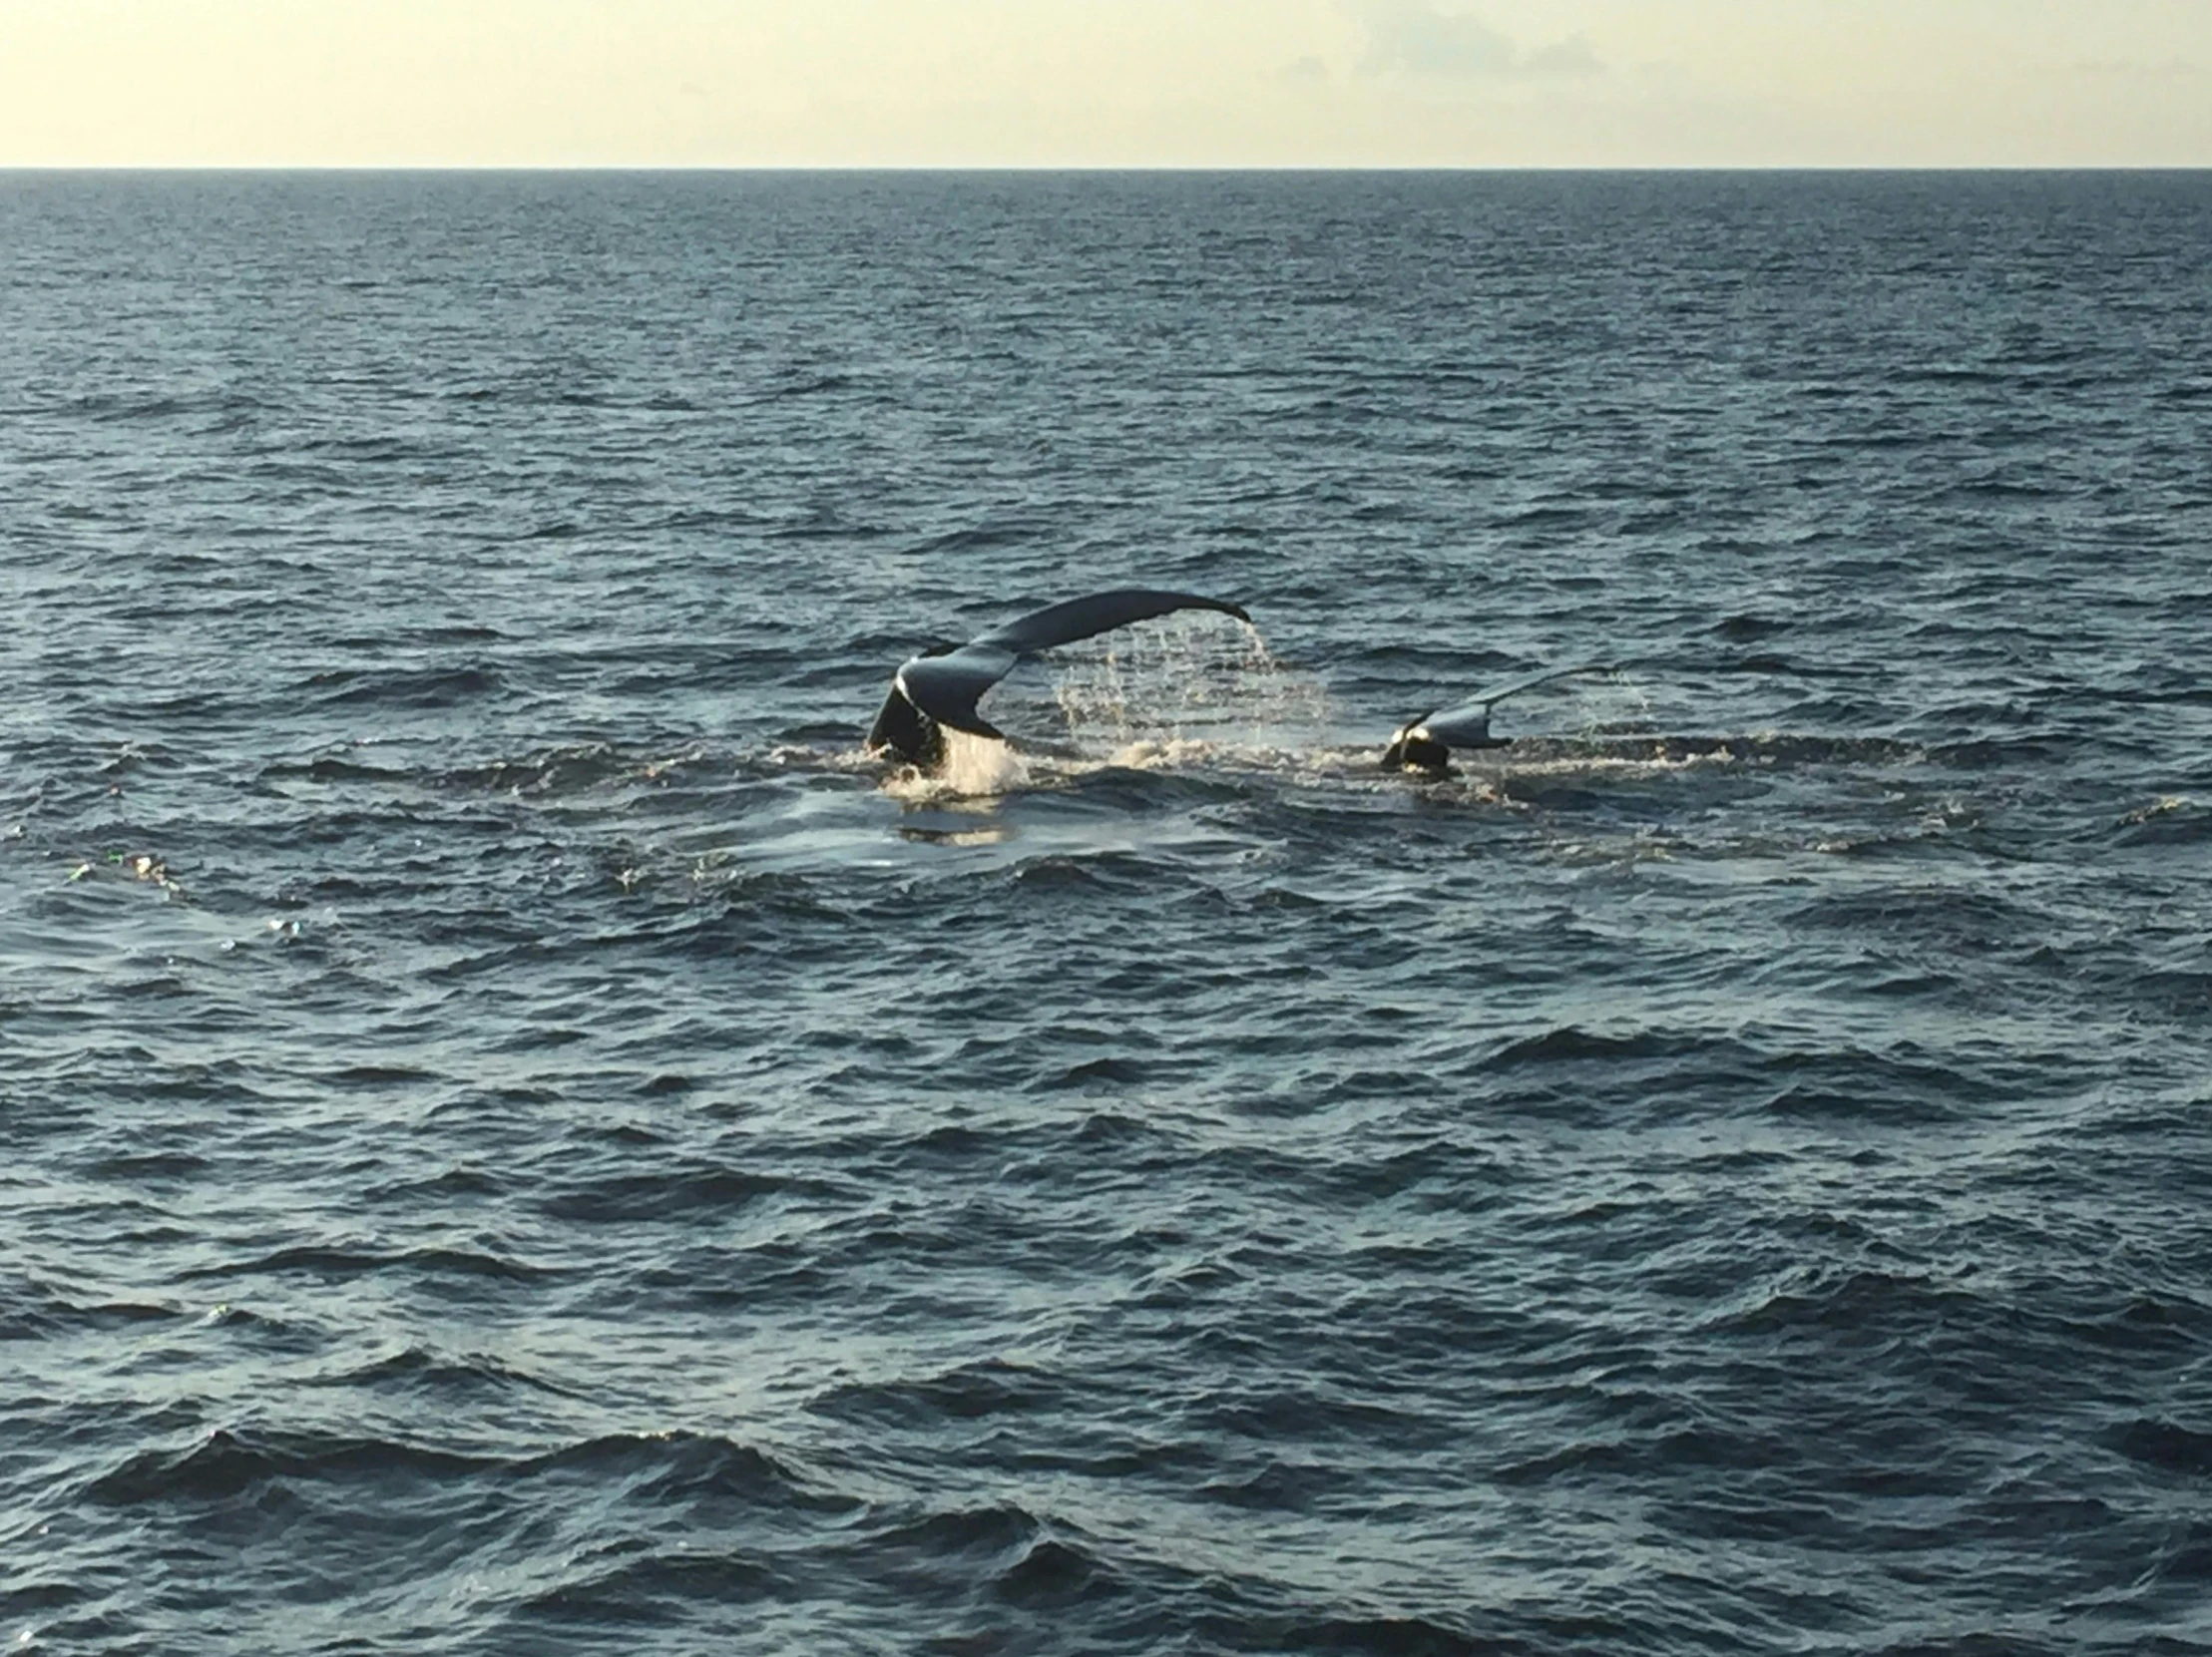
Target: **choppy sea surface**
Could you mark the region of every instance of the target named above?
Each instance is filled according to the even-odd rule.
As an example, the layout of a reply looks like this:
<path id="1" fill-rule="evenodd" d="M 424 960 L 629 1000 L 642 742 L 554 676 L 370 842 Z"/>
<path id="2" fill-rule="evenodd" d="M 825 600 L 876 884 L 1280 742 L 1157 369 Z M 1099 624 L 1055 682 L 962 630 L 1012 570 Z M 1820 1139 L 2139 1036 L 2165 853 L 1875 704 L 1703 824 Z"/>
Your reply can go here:
<path id="1" fill-rule="evenodd" d="M 2212 176 L 12 176 L 0 187 L 0 1640 L 31 1653 L 2183 1653 L 2212 1645 Z M 1022 670 L 996 703 L 1023 741 L 936 781 L 887 773 L 859 744 L 897 662 L 1061 597 L 1132 583 L 1234 598 L 1255 620 L 1173 618 Z M 1375 767 L 1393 725 L 1547 663 L 1612 664 L 1502 705 L 1504 746 L 1433 782 Z"/>

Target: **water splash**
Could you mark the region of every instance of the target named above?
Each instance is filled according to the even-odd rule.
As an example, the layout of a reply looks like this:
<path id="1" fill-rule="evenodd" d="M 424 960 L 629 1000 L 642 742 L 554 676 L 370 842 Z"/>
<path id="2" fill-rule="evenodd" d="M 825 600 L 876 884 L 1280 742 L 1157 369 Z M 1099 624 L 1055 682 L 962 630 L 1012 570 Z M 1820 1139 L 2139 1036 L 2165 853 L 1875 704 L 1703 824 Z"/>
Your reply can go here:
<path id="1" fill-rule="evenodd" d="M 1310 734 L 1326 722 L 1326 697 L 1318 681 L 1293 671 L 1272 654 L 1257 627 L 1208 612 L 1185 612 L 1137 624 L 1053 652 L 1051 696 L 1068 740 L 1088 753 L 1236 751 L 1281 744 L 1284 733 Z"/>
<path id="2" fill-rule="evenodd" d="M 1186 612 L 1141 622 L 1044 654 L 1036 666 L 992 689 L 985 700 L 987 716 L 1013 734 L 1014 745 L 946 728 L 944 763 L 932 770 L 900 768 L 882 784 L 888 793 L 911 804 L 1001 795 L 1032 787 L 1038 779 L 1033 764 L 1080 770 L 1103 764 L 1140 768 L 1168 768 L 1230 756 L 1246 763 L 1310 751 L 1327 722 L 1328 699 L 1318 680 L 1288 667 L 1272 654 L 1258 628 L 1211 612 Z"/>
<path id="3" fill-rule="evenodd" d="M 1629 671 L 1617 667 L 1603 674 L 1568 683 L 1574 695 L 1569 711 L 1578 717 L 1580 733 L 1586 737 L 1652 731 L 1658 712 L 1650 684 Z"/>
<path id="4" fill-rule="evenodd" d="M 895 797 L 910 802 L 929 802 L 948 798 L 996 796 L 1020 790 L 1031 784 L 1030 766 L 1022 755 L 1005 742 L 946 727 L 942 731 L 945 747 L 944 764 L 933 772 L 910 767 L 901 768 L 884 781 L 884 789 Z"/>

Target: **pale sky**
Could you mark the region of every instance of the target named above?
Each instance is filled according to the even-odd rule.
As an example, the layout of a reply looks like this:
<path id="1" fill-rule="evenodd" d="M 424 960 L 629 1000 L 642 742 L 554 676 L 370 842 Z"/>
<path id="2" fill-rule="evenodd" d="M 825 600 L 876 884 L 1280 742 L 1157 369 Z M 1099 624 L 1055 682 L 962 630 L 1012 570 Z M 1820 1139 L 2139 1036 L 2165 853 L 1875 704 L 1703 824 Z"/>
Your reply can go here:
<path id="1" fill-rule="evenodd" d="M 2212 0 L 0 0 L 0 166 L 1055 167 L 2212 166 Z"/>

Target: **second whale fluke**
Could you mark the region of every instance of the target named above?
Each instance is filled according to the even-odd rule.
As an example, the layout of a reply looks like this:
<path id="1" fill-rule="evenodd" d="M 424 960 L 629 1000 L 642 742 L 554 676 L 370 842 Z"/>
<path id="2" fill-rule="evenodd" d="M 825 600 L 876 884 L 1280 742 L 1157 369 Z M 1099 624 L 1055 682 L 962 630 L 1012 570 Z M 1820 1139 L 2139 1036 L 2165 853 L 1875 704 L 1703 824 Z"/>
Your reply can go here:
<path id="1" fill-rule="evenodd" d="M 1494 705 L 1520 692 L 1566 677 L 1614 671 L 1611 663 L 1584 663 L 1546 671 L 1486 690 L 1465 703 L 1409 721 L 1394 732 L 1380 761 L 1384 767 L 1416 770 L 1439 775 L 1448 770 L 1452 751 L 1494 748 L 1507 745 L 1508 739 L 1494 736 L 1489 726 Z"/>

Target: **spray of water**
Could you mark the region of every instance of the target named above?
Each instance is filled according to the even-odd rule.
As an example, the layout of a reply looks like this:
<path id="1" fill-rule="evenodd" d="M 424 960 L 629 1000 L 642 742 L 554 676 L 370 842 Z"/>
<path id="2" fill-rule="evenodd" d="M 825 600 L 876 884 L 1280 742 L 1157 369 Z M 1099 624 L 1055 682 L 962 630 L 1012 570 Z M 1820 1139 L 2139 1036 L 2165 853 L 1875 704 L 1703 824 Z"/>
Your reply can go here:
<path id="1" fill-rule="evenodd" d="M 1592 678 L 1579 685 L 1577 702 L 1582 732 L 1590 736 L 1650 730 L 1654 709 L 1650 688 L 1625 670 L 1617 668 L 1600 678 Z"/>
<path id="2" fill-rule="evenodd" d="M 1289 670 L 1271 653 L 1257 628 L 1211 613 L 1187 611 L 1128 627 L 1053 652 L 1050 696 L 1067 740 L 1086 753 L 1103 753 L 1125 765 L 1181 761 L 1211 753 L 1265 749 L 1302 736 L 1325 722 L 1325 700 L 1317 682 Z"/>
<path id="3" fill-rule="evenodd" d="M 1140 768 L 1179 767 L 1230 756 L 1260 765 L 1310 751 L 1328 719 L 1328 701 L 1318 681 L 1279 662 L 1255 627 L 1210 612 L 1185 612 L 1141 622 L 1050 652 L 1040 664 L 1020 671 L 986 697 L 986 714 L 1034 752 L 947 728 L 944 763 L 930 772 L 904 768 L 885 781 L 885 790 L 908 803 L 935 804 L 1007 794 L 1034 785 L 1036 764 L 1114 765 Z"/>

